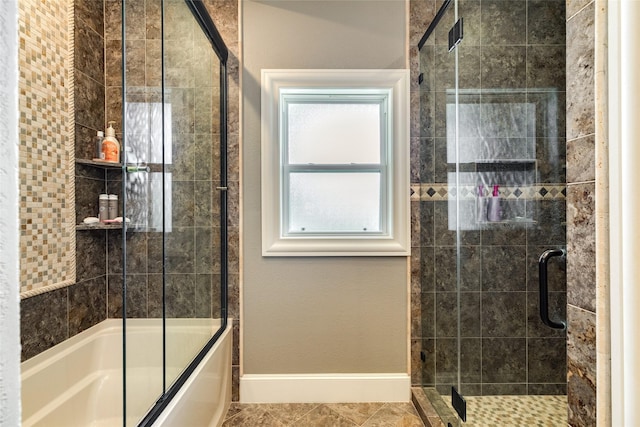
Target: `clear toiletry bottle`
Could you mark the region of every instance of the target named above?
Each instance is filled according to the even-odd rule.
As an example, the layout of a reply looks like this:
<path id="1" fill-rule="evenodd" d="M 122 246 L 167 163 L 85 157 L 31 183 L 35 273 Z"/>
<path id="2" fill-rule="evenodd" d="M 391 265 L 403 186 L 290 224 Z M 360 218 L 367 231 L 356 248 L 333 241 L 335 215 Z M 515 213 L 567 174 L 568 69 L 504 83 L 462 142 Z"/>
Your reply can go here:
<path id="1" fill-rule="evenodd" d="M 102 145 L 104 138 L 104 132 L 102 131 L 97 131 L 97 134 L 95 138 L 95 148 L 94 159 L 92 160 L 104 160 L 104 156 L 102 152 Z"/>
<path id="2" fill-rule="evenodd" d="M 476 200 L 477 218 L 477 222 L 480 223 L 486 222 L 487 218 L 486 204 L 484 194 L 484 187 L 481 183 L 478 187 L 478 191 Z"/>
<path id="3" fill-rule="evenodd" d="M 120 145 L 118 141 L 115 136 L 115 130 L 113 126 L 114 121 L 110 121 L 109 126 L 106 130 L 106 135 L 103 141 L 102 146 L 102 153 L 104 156 L 103 160 L 108 162 L 119 163 L 120 161 Z"/>
<path id="4" fill-rule="evenodd" d="M 100 222 L 103 222 L 108 219 L 108 205 L 109 201 L 108 198 L 108 194 L 100 194 L 99 197 L 99 211 L 98 215 Z"/>
<path id="5" fill-rule="evenodd" d="M 502 221 L 502 213 L 499 194 L 499 186 L 494 184 L 493 188 L 493 192 L 492 196 L 488 201 L 487 216 L 487 220 L 493 222 Z"/>

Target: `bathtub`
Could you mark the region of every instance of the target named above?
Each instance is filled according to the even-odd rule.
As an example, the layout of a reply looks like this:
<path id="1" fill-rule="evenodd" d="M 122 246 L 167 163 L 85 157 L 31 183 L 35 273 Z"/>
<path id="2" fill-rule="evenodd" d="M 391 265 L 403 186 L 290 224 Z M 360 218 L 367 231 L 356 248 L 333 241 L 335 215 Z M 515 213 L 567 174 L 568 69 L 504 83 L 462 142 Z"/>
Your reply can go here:
<path id="1" fill-rule="evenodd" d="M 21 364 L 22 400 L 22 427 L 101 427 L 122 426 L 122 364 L 122 319 L 108 319 L 26 361 Z M 155 422 L 153 426 L 219 426 L 230 404 L 231 396 L 231 353 L 232 343 L 231 320 L 226 329 L 189 378 Z M 135 426 L 154 404 L 162 392 L 162 328 L 160 319 L 127 319 L 127 426 Z M 217 319 L 167 319 L 167 386 L 173 382 L 220 325 Z"/>

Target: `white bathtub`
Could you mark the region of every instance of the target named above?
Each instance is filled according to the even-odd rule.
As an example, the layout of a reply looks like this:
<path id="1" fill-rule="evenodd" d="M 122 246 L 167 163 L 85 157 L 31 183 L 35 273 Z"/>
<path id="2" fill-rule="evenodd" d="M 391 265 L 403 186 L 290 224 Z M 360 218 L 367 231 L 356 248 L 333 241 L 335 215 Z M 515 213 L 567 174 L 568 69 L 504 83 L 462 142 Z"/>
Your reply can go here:
<path id="1" fill-rule="evenodd" d="M 109 319 L 22 363 L 21 368 L 22 390 L 22 427 L 101 427 L 122 426 L 122 319 Z M 230 320 L 227 328 L 153 426 L 219 426 L 231 401 L 231 369 L 232 329 Z M 127 426 L 135 426 L 160 396 L 162 389 L 162 327 L 158 319 L 127 319 Z M 201 319 L 179 319 L 167 321 L 167 387 L 173 381 L 220 325 L 219 320 Z"/>

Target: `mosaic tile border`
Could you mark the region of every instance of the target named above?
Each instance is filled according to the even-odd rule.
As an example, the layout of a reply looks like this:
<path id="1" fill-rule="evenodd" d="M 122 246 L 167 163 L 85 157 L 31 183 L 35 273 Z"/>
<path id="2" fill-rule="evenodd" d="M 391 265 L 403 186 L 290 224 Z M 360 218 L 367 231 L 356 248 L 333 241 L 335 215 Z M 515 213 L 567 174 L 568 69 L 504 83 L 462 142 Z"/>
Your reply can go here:
<path id="1" fill-rule="evenodd" d="M 566 184 L 537 184 L 522 186 L 506 186 L 500 187 L 499 192 L 501 198 L 508 200 L 554 200 L 566 198 Z M 457 196 L 457 192 L 455 186 L 444 183 L 413 183 L 410 187 L 411 194 L 410 201 L 446 201 Z M 474 185 L 463 185 L 460 192 L 461 198 L 467 200 L 472 200 L 476 198 L 477 187 Z M 489 190 L 484 189 L 484 197 L 490 197 Z"/>
<path id="2" fill-rule="evenodd" d="M 75 227 L 74 138 L 75 128 L 73 95 L 74 33 L 74 1 L 44 3 L 32 0 L 24 0 L 19 3 L 20 131 L 20 287 L 22 299 L 75 283 Z M 40 21 L 36 27 L 31 21 L 36 15 Z"/>

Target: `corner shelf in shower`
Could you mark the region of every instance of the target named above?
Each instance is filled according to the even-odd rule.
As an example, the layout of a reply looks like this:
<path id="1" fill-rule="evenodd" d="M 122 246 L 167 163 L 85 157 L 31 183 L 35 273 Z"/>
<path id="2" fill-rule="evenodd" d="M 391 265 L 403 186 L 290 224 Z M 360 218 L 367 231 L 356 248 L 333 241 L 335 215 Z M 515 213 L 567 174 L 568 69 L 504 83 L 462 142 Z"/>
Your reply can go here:
<path id="1" fill-rule="evenodd" d="M 75 161 L 77 164 L 81 164 L 91 166 L 107 169 L 122 169 L 122 163 L 107 162 L 105 161 L 89 159 L 80 159 L 76 158 Z"/>
<path id="2" fill-rule="evenodd" d="M 123 228 L 122 223 L 106 224 L 99 223 L 97 224 L 76 224 L 76 231 L 93 230 L 119 230 Z"/>

